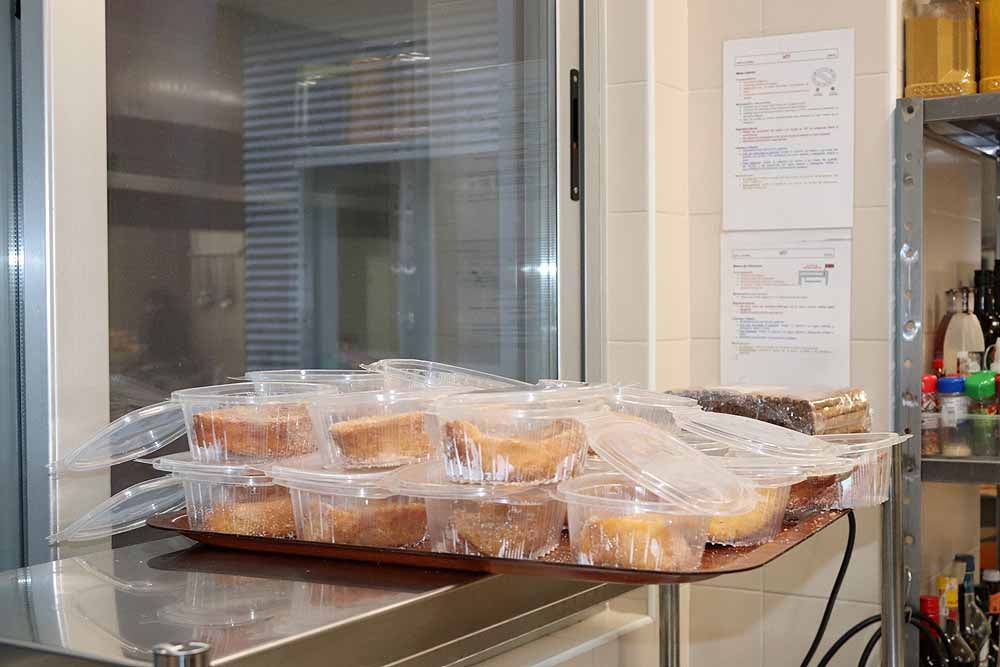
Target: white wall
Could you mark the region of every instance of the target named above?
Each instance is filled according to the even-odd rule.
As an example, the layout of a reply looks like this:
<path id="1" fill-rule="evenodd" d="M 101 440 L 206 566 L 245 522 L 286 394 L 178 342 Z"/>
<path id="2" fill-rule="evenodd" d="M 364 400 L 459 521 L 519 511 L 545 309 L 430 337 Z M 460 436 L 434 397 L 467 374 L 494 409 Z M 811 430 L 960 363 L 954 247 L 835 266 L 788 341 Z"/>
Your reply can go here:
<path id="1" fill-rule="evenodd" d="M 607 6 L 607 79 L 608 366 L 610 380 L 645 381 L 661 389 L 681 385 L 719 383 L 719 265 L 722 210 L 722 43 L 726 39 L 853 27 L 856 38 L 855 208 L 853 242 L 852 383 L 866 388 L 873 402 L 876 428 L 888 428 L 890 379 L 889 306 L 891 112 L 898 79 L 896 0 L 617 0 Z M 846 523 L 842 522 L 773 565 L 753 573 L 714 580 L 690 589 L 690 665 L 798 665 L 820 618 L 846 539 Z M 859 535 L 853 560 L 827 635 L 826 646 L 855 620 L 879 612 L 880 518 L 878 509 L 858 513 Z M 855 664 L 864 638 L 846 647 L 836 664 Z"/>

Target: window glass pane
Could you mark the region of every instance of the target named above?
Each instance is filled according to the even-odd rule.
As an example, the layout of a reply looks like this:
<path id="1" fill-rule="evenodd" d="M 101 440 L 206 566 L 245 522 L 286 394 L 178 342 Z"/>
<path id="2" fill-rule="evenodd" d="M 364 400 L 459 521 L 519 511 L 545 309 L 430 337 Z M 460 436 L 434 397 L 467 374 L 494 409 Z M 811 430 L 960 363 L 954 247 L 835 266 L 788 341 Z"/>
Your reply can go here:
<path id="1" fill-rule="evenodd" d="M 175 389 L 224 382 L 248 369 L 350 367 L 382 357 L 413 357 L 444 361 L 529 380 L 556 374 L 556 227 L 552 3 L 533 0 L 170 0 L 107 0 L 110 330 L 112 417 L 158 401 Z M 114 492 L 152 474 L 143 464 L 122 464 L 111 472 Z M 118 544 L 143 539 L 141 532 L 116 538 Z"/>
<path id="2" fill-rule="evenodd" d="M 109 256 L 113 416 L 154 401 L 174 388 L 222 382 L 250 368 L 349 367 L 388 355 L 437 359 L 530 380 L 556 373 L 556 258 L 551 7 L 545 2 L 497 2 L 493 0 L 300 2 L 289 0 L 108 0 Z"/>

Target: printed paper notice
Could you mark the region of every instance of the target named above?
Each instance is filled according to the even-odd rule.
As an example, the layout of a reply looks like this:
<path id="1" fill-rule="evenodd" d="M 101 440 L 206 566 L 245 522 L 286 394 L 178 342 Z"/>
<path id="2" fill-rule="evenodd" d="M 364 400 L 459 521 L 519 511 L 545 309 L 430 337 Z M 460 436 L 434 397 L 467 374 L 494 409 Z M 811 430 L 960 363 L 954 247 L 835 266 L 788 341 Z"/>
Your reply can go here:
<path id="1" fill-rule="evenodd" d="M 730 230 L 851 227 L 853 214 L 854 70 L 854 30 L 838 30 L 729 41 L 724 43 L 724 204 L 723 229 Z"/>
<path id="2" fill-rule="evenodd" d="M 836 386 L 850 384 L 850 346 L 851 230 L 802 230 L 798 231 L 739 232 L 722 234 L 722 358 L 721 377 L 723 384 L 813 385 Z M 871 290 L 885 287 L 873 285 Z"/>

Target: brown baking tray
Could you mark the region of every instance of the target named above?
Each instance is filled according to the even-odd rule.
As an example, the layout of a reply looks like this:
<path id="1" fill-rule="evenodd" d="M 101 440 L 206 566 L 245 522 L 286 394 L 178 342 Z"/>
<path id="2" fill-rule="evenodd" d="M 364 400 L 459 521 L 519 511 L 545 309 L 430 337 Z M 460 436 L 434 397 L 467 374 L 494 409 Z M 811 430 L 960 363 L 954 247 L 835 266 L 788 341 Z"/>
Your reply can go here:
<path id="1" fill-rule="evenodd" d="M 194 540 L 211 546 L 248 551 L 326 558 L 331 559 L 460 571 L 484 574 L 532 575 L 611 583 L 638 584 L 658 584 L 687 583 L 759 568 L 776 559 L 844 516 L 846 511 L 816 512 L 793 523 L 786 523 L 782 531 L 772 542 L 755 547 L 707 547 L 700 568 L 694 571 L 671 572 L 612 568 L 577 564 L 572 558 L 567 536 L 564 532 L 560 547 L 541 559 L 533 560 L 484 557 L 433 552 L 429 547 L 397 548 L 378 548 L 226 534 L 190 529 L 185 511 L 152 516 L 147 522 L 151 527 L 178 532 Z"/>

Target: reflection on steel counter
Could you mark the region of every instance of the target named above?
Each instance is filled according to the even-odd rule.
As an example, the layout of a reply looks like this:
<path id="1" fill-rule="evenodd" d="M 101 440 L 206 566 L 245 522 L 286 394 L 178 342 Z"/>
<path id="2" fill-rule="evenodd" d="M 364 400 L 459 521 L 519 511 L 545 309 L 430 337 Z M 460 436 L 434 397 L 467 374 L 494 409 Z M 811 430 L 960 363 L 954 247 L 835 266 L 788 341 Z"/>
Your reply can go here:
<path id="1" fill-rule="evenodd" d="M 294 665 L 328 664 L 329 655 L 337 655 L 347 664 L 381 665 L 400 660 L 406 665 L 444 665 L 584 611 L 631 588 L 627 586 L 478 575 L 283 556 L 266 556 L 198 547 L 182 537 L 169 539 L 25 568 L 0 575 L 0 662 L 45 654 L 61 654 L 67 664 L 123 664 L 150 663 L 156 643 L 198 641 L 211 644 L 212 664 L 238 665 L 245 660 L 278 660 Z M 380 641 L 391 633 L 393 642 Z"/>

